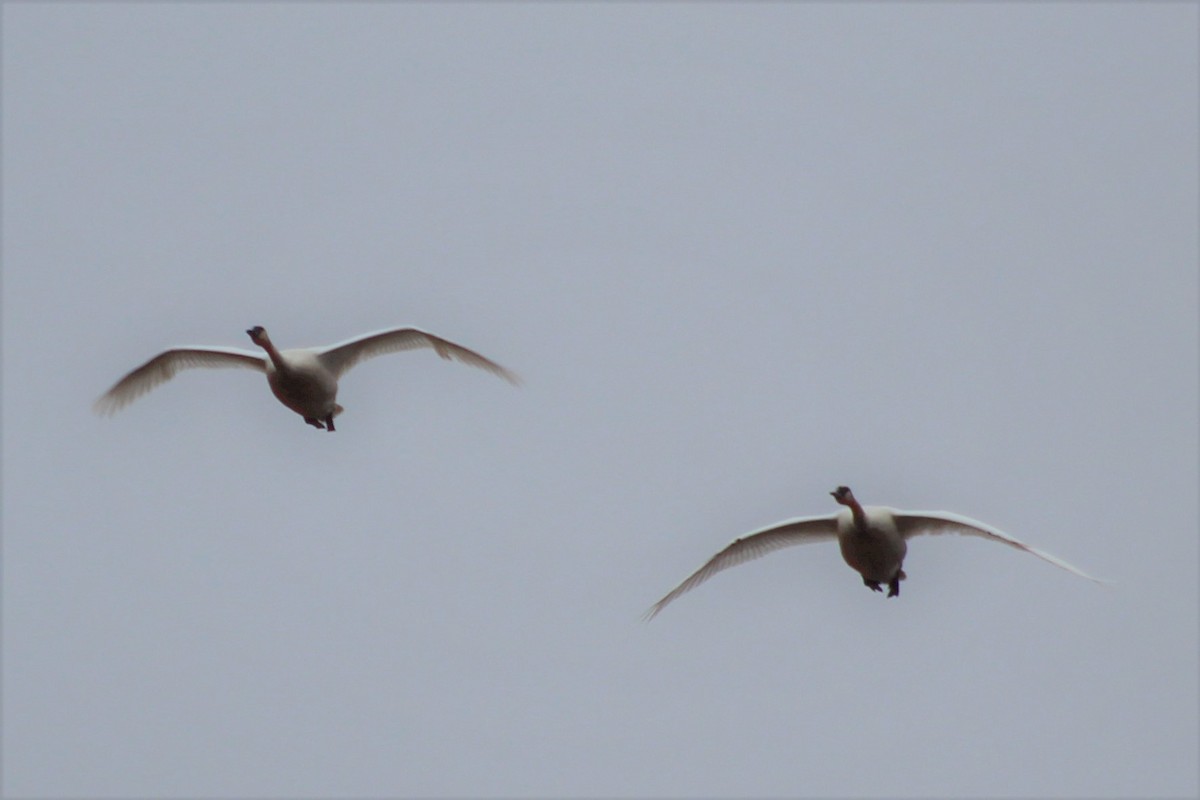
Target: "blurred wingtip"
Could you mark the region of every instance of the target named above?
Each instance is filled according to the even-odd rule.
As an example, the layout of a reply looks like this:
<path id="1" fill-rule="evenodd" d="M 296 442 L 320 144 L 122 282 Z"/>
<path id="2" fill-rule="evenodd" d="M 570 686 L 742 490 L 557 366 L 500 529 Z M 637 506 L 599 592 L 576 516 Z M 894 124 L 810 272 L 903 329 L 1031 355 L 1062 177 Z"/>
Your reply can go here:
<path id="1" fill-rule="evenodd" d="M 118 410 L 119 406 L 107 393 L 96 399 L 91 406 L 93 413 L 99 416 L 106 417 L 110 417 Z"/>

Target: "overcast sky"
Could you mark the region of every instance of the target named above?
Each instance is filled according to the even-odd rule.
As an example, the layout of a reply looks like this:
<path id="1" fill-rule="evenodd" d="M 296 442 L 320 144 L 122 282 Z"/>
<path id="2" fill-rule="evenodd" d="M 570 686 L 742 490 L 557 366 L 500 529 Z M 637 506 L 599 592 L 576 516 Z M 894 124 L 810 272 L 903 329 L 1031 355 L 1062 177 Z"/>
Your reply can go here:
<path id="1" fill-rule="evenodd" d="M 1198 787 L 1197 5 L 1189 3 L 939 4 L 4 4 L 3 16 L 3 791 L 10 796 L 1196 796 Z M 185 372 L 109 420 L 92 414 L 91 402 L 125 372 L 172 344 L 253 347 L 243 331 L 264 324 L 281 347 L 317 345 L 409 323 L 473 348 L 523 375 L 522 389 L 423 351 L 373 359 L 343 378 L 337 433 L 318 432 L 277 402 L 259 374 L 234 370 Z M 1011 549 L 955 536 L 912 540 L 900 599 L 870 593 L 830 544 L 792 548 L 721 574 L 644 624 L 645 609 L 735 536 L 781 519 L 837 510 L 828 492 L 842 483 L 866 503 L 953 511 L 983 520 L 1117 584 L 1108 590 Z"/>

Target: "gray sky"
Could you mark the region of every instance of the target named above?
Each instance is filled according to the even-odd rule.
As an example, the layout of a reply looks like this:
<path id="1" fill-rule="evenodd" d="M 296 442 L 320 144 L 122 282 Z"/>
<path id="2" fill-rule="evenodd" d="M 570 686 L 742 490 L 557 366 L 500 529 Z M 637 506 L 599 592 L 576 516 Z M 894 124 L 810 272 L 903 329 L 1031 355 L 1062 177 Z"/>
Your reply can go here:
<path id="1" fill-rule="evenodd" d="M 7 4 L 3 8 L 3 791 L 10 796 L 678 795 L 1195 796 L 1197 780 L 1197 6 L 1193 4 L 358 4 Z M 415 324 L 480 351 L 524 376 L 524 389 L 418 351 L 368 362 L 342 380 L 337 433 L 316 432 L 274 400 L 260 375 L 239 371 L 188 371 L 109 420 L 89 406 L 120 375 L 171 344 L 251 346 L 243 330 L 258 323 L 283 346 L 321 345 L 384 326 Z M 913 540 L 898 601 L 868 592 L 830 544 L 794 548 L 721 574 L 645 625 L 639 614 L 736 535 L 778 520 L 837 509 L 827 492 L 844 482 L 866 503 L 966 513 L 1119 583 L 1109 591 L 994 543 L 948 537 Z"/>

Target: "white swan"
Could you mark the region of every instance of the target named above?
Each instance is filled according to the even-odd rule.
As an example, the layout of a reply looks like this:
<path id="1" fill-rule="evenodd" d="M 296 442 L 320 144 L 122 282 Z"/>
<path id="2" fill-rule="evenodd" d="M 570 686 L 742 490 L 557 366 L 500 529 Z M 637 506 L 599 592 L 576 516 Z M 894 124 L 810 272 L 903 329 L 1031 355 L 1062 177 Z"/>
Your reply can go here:
<path id="1" fill-rule="evenodd" d="M 882 591 L 881 584 L 888 584 L 888 597 L 898 596 L 900 581 L 907 578 L 902 567 L 907 548 L 906 540 L 916 535 L 949 533 L 973 535 L 1003 543 L 1034 555 L 1075 574 L 1100 583 L 1104 582 L 1049 554 L 1027 545 L 988 525 L 950 512 L 934 511 L 900 511 L 887 507 L 861 506 L 847 486 L 840 486 L 831 494 L 837 502 L 848 507 L 835 514 L 791 519 L 747 534 L 737 539 L 717 554 L 648 610 L 645 617 L 651 619 L 676 598 L 697 586 L 720 571 L 787 546 L 837 538 L 844 561 L 862 575 L 864 584 L 874 591 Z"/>
<path id="2" fill-rule="evenodd" d="M 335 430 L 333 418 L 344 410 L 336 401 L 339 377 L 362 360 L 397 351 L 428 347 L 445 359 L 451 359 L 492 372 L 516 386 L 521 382 L 516 375 L 478 353 L 416 328 L 397 328 L 370 333 L 325 347 L 279 351 L 274 345 L 263 327 L 257 326 L 246 331 L 254 343 L 266 351 L 266 357 L 252 351 L 217 347 L 179 347 L 166 350 L 126 375 L 94 403 L 94 411 L 106 415 L 114 413 L 173 376 L 180 369 L 200 367 L 237 367 L 254 369 L 265 373 L 271 390 L 284 405 L 302 416 L 307 423 L 320 429 Z"/>

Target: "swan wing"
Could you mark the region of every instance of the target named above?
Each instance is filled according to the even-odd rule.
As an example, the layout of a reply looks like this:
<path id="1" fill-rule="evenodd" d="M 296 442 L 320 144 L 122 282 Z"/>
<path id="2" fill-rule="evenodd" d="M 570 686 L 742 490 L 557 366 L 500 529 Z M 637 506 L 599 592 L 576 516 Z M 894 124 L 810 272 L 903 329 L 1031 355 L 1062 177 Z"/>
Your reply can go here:
<path id="1" fill-rule="evenodd" d="M 444 359 L 453 360 L 488 371 L 515 385 L 521 384 L 518 376 L 496 363 L 474 351 L 416 328 L 397 328 L 367 334 L 317 350 L 318 358 L 337 378 L 361 361 L 381 355 L 410 349 L 431 348 Z"/>
<path id="2" fill-rule="evenodd" d="M 265 372 L 266 368 L 265 358 L 254 353 L 234 348 L 196 347 L 178 347 L 161 353 L 127 374 L 95 402 L 93 408 L 96 413 L 110 416 L 154 388 L 170 379 L 181 369 L 202 368 L 243 367 Z"/>
<path id="3" fill-rule="evenodd" d="M 647 621 L 651 619 L 676 598 L 699 585 L 721 571 L 788 546 L 835 539 L 837 535 L 836 514 L 826 516 L 798 518 L 782 522 L 746 534 L 733 541 L 651 607 L 644 616 Z"/>
<path id="4" fill-rule="evenodd" d="M 915 511 L 911 512 L 896 512 L 895 518 L 902 536 L 906 539 L 923 534 L 955 534 L 976 536 L 1005 544 L 1016 549 L 1032 554 L 1062 569 L 1098 583 L 1107 583 L 1048 553 L 1028 545 L 1005 533 L 989 525 L 951 512 L 935 511 Z"/>

